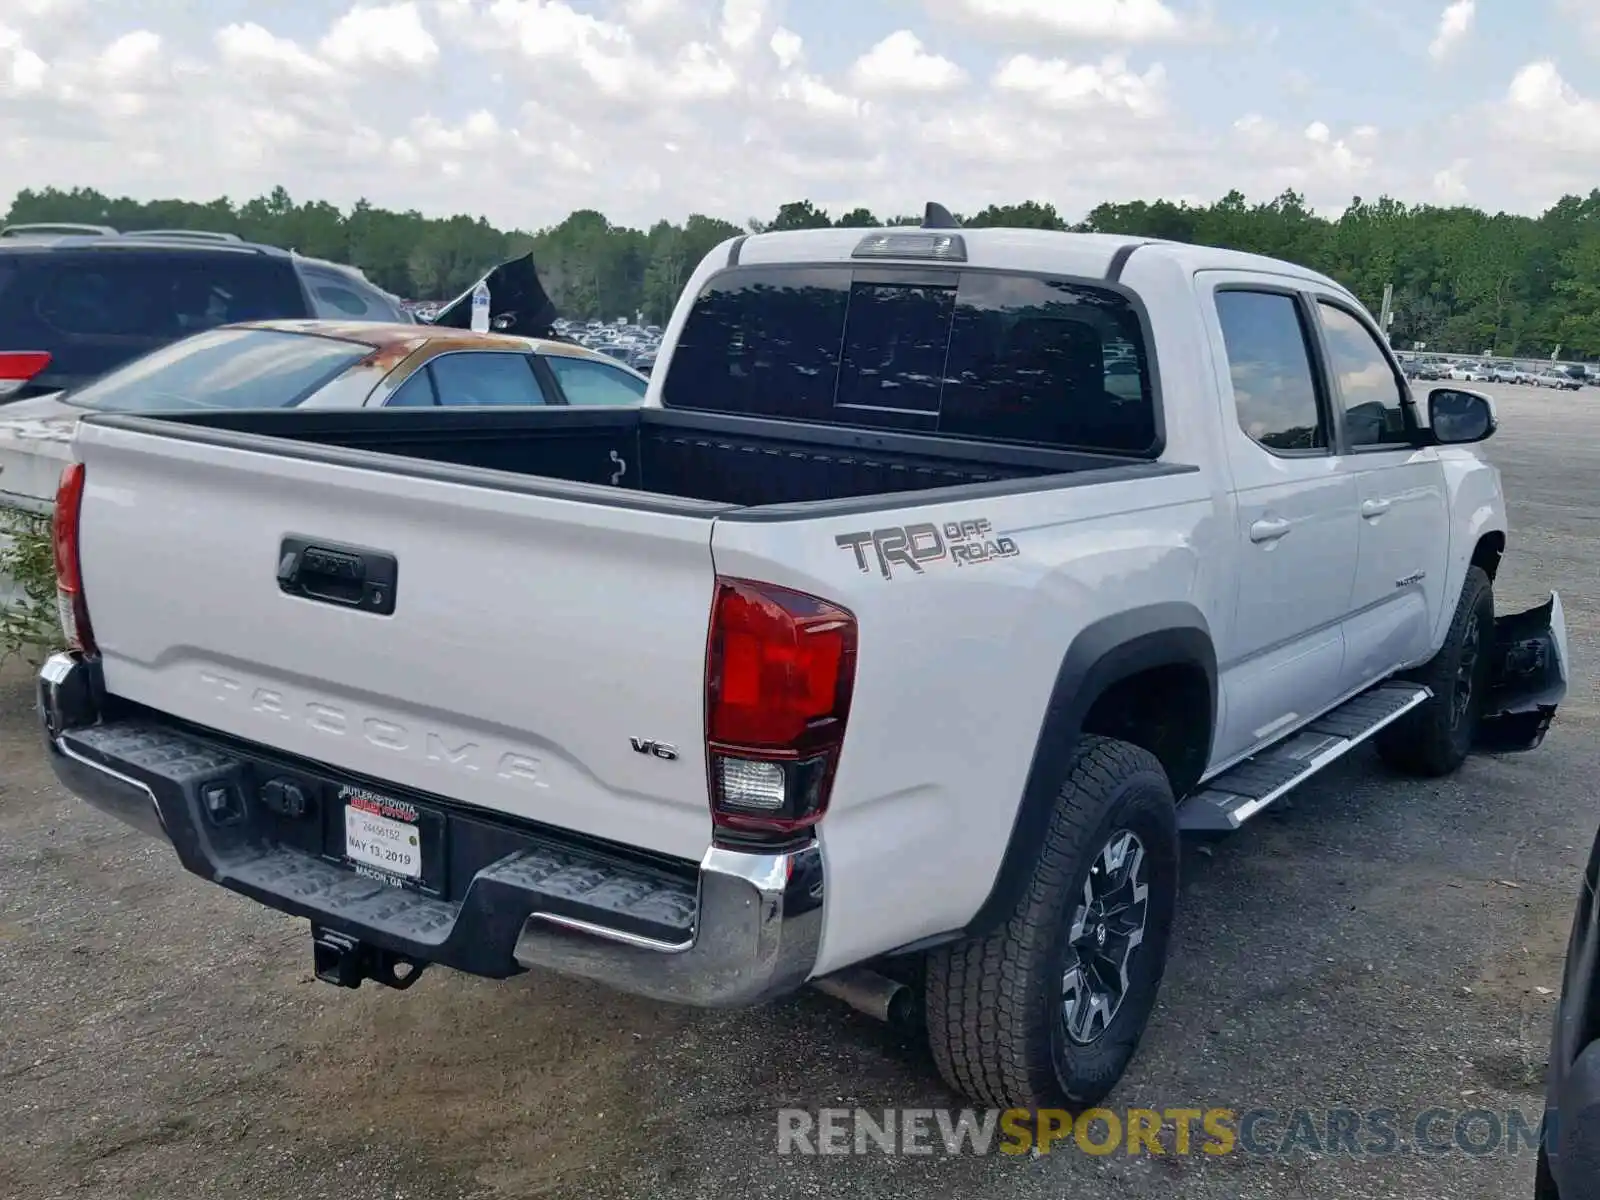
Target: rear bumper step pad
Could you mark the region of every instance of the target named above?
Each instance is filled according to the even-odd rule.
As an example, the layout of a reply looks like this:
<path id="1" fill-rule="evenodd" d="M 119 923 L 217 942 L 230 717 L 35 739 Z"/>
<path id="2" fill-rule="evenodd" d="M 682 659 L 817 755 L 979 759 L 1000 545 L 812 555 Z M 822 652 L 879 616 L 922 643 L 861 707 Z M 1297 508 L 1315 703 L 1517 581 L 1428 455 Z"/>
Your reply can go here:
<path id="1" fill-rule="evenodd" d="M 333 773 L 140 717 L 71 727 L 102 692 L 82 674 L 93 665 L 59 654 L 40 673 L 40 706 L 49 757 L 60 781 L 87 802 L 172 843 L 184 868 L 226 888 L 390 954 L 488 977 L 505 977 L 536 966 L 596 979 L 626 991 L 675 1002 L 718 1007 L 753 1003 L 801 986 L 812 971 L 820 941 L 823 895 L 821 855 L 814 843 L 770 855 L 710 849 L 698 867 L 630 861 L 622 854 L 569 842 L 436 798 L 414 798 L 444 819 L 443 834 L 453 861 L 445 886 L 430 891 L 373 877 L 327 851 L 315 819 L 292 825 L 262 800 L 262 783 L 289 770 L 326 804 L 340 782 Z"/>

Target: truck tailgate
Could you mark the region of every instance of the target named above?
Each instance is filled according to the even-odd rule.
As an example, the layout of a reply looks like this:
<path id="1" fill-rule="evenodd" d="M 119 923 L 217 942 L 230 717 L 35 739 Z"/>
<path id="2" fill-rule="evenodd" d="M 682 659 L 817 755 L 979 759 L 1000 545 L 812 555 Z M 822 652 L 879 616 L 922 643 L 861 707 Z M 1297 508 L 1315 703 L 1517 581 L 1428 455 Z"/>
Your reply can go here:
<path id="1" fill-rule="evenodd" d="M 351 467 L 282 454 L 213 445 L 87 422 L 74 445 L 87 477 L 80 525 L 84 590 L 109 692 L 186 720 L 370 778 L 677 857 L 697 860 L 710 841 L 703 730 L 704 659 L 713 587 L 710 517 L 644 510 Z M 394 556 L 393 613 L 386 615 L 282 591 L 278 572 L 285 550 L 304 543 L 333 550 L 320 563 L 338 568 L 340 550 Z M 339 590 L 336 577 L 315 590 Z"/>

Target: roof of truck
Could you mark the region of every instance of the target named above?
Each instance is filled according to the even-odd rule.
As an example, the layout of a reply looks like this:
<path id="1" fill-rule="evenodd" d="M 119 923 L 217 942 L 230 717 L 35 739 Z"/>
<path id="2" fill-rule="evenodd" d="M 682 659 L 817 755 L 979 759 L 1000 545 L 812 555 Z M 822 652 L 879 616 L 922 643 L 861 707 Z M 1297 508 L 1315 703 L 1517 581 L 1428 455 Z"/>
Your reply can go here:
<path id="1" fill-rule="evenodd" d="M 852 253 L 866 236 L 877 233 L 942 232 L 960 236 L 966 243 L 970 263 L 1015 270 L 1041 271 L 1084 278 L 1103 278 L 1136 250 L 1161 254 L 1188 271 L 1215 269 L 1289 275 L 1346 291 L 1332 279 L 1292 262 L 1227 249 L 1131 235 L 1075 232 L 1005 227 L 926 230 L 913 225 L 874 229 L 846 228 L 782 231 L 749 235 L 738 242 L 738 265 L 852 261 Z"/>

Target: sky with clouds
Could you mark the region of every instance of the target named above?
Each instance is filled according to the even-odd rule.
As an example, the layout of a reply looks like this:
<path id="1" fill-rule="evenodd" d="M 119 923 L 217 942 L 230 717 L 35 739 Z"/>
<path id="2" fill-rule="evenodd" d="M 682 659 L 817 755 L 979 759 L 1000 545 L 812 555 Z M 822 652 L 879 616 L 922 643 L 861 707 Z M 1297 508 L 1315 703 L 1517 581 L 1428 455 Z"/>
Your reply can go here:
<path id="1" fill-rule="evenodd" d="M 802 196 L 837 212 L 862 204 L 882 213 L 917 211 L 930 198 L 961 211 L 1028 198 L 1051 202 L 1073 220 L 1099 201 L 1162 197 L 1208 201 L 1235 187 L 1260 200 L 1294 187 L 1320 209 L 1335 211 L 1356 194 L 1536 213 L 1563 193 L 1600 187 L 1600 0 L 764 0 L 280 0 L 276 5 L 210 0 L 0 0 L 0 206 L 20 187 L 85 186 L 138 197 L 247 198 L 281 183 L 296 197 L 485 216 L 503 227 L 539 228 L 585 206 L 632 225 L 703 212 L 741 222 Z"/>

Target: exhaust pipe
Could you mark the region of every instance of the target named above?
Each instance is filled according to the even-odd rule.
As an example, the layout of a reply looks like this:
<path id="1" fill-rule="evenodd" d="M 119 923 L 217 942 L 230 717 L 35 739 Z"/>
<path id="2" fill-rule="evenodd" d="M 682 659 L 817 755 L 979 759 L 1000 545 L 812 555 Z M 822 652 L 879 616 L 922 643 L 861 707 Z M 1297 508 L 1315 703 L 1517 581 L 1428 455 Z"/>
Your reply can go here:
<path id="1" fill-rule="evenodd" d="M 893 1024 L 903 1023 L 910 1018 L 912 1007 L 912 993 L 905 984 L 866 968 L 849 968 L 813 981 L 813 987 L 878 1020 Z"/>

